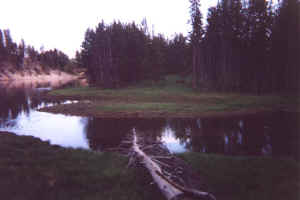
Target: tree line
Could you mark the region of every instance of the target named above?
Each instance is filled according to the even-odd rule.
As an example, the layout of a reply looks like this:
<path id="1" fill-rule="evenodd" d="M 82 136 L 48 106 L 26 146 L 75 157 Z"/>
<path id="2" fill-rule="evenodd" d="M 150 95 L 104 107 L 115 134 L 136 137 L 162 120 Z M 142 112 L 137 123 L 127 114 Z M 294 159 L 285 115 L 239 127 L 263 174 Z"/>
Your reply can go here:
<path id="1" fill-rule="evenodd" d="M 198 62 L 192 66 L 196 68 L 194 75 L 195 85 L 198 87 L 228 92 L 243 92 L 260 94 L 267 93 L 298 92 L 300 88 L 299 75 L 300 69 L 299 55 L 300 49 L 300 2 L 297 0 L 283 0 L 277 4 L 273 4 L 272 1 L 258 0 L 220 0 L 216 7 L 209 8 L 207 19 L 207 25 L 203 28 L 204 32 L 197 37 L 197 44 L 193 39 L 193 33 L 197 31 L 194 27 L 191 35 L 193 45 L 200 49 L 197 51 L 193 50 L 193 54 L 197 57 Z M 201 15 L 197 15 L 191 6 L 192 19 L 201 18 Z M 195 2 L 200 3 L 199 0 L 191 0 L 192 6 Z"/>
<path id="2" fill-rule="evenodd" d="M 58 49 L 44 51 L 42 47 L 40 52 L 36 50 L 33 46 L 25 45 L 24 40 L 21 40 L 20 44 L 15 43 L 11 36 L 9 29 L 3 30 L 0 29 L 0 69 L 5 69 L 9 66 L 13 66 L 17 70 L 22 70 L 25 66 L 27 62 L 27 65 L 31 65 L 35 63 L 40 65 L 44 68 L 53 68 L 63 70 L 68 70 L 68 69 L 72 63 L 68 56 L 61 51 L 57 50 Z"/>
<path id="3" fill-rule="evenodd" d="M 91 83 L 100 86 L 112 88 L 118 87 L 121 85 L 133 84 L 143 80 L 160 80 L 165 74 L 172 73 L 178 73 L 185 70 L 189 65 L 187 57 L 189 57 L 188 50 L 187 38 L 180 34 L 176 35 L 172 40 L 168 40 L 161 34 L 155 35 L 151 34 L 148 28 L 146 19 L 145 18 L 139 26 L 134 22 L 125 24 L 120 22 L 114 22 L 110 24 L 106 24 L 102 21 L 95 29 L 88 29 L 85 34 L 85 38 L 82 44 L 82 50 L 76 54 L 76 59 L 79 65 L 86 67 L 88 76 Z"/>
<path id="4" fill-rule="evenodd" d="M 90 82 L 96 85 L 112 88 L 127 84 L 133 84 L 145 79 L 158 80 L 167 74 L 172 73 L 176 74 L 190 72 L 193 78 L 193 87 L 203 89 L 228 92 L 243 92 L 260 94 L 278 92 L 292 92 L 299 91 L 299 48 L 300 44 L 299 37 L 300 33 L 299 22 L 300 4 L 298 0 L 283 0 L 276 4 L 271 1 L 259 0 L 220 0 L 217 5 L 208 10 L 207 23 L 203 25 L 200 9 L 200 0 L 190 0 L 190 10 L 192 30 L 187 37 L 180 34 L 175 35 L 171 40 L 160 34 L 156 35 L 150 33 L 145 19 L 141 24 L 114 22 L 106 25 L 103 21 L 94 29 L 90 29 L 86 31 L 81 51 L 76 53 L 76 58 L 78 65 L 86 67 Z"/>

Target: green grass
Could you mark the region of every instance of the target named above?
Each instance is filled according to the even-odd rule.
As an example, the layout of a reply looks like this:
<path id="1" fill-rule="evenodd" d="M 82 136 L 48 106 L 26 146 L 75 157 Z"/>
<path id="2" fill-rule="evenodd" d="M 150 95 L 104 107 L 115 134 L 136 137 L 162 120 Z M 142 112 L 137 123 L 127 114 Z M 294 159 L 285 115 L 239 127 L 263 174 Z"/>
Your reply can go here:
<path id="1" fill-rule="evenodd" d="M 252 111 L 264 110 L 269 111 L 282 109 L 295 111 L 299 109 L 300 100 L 298 97 L 269 95 L 264 96 L 246 95 L 227 93 L 201 92 L 193 89 L 181 84 L 175 84 L 179 78 L 175 76 L 168 76 L 164 82 L 155 85 L 143 82 L 138 85 L 125 88 L 115 89 L 106 89 L 85 87 L 64 89 L 51 91 L 50 93 L 51 97 L 68 98 L 88 99 L 92 101 L 88 106 L 77 104 L 61 106 L 43 109 L 44 111 L 55 112 L 59 112 L 79 115 L 112 116 L 122 117 L 124 115 L 129 116 L 133 114 L 137 114 L 142 117 L 193 117 L 215 115 L 227 113 L 240 112 L 246 113 Z"/>
<path id="2" fill-rule="evenodd" d="M 300 164 L 294 160 L 275 159 L 259 157 L 231 157 L 211 154 L 191 153 L 186 153 L 178 155 L 189 163 L 193 169 L 197 171 L 203 178 L 212 193 L 216 194 L 217 199 L 246 200 L 280 200 L 284 199 L 291 200 L 296 200 L 300 198 Z"/>
<path id="3" fill-rule="evenodd" d="M 164 199 L 155 185 L 151 184 L 152 180 L 148 173 L 141 167 L 126 169 L 128 159 L 116 153 L 105 153 L 95 152 L 79 149 L 62 148 L 29 136 L 17 136 L 13 134 L 0 132 L 0 190 L 1 198 L 13 200 L 30 200 L 34 199 L 55 200 L 73 199 L 83 200 L 116 199 L 133 200 Z M 291 200 L 298 200 L 300 196 L 300 163 L 293 160 L 256 157 L 231 157 L 211 154 L 191 153 L 184 153 L 177 155 L 186 161 L 195 172 L 199 174 L 209 191 L 216 195 L 217 199 L 229 200 L 280 200 L 284 199 Z"/>
<path id="4" fill-rule="evenodd" d="M 52 146 L 35 138 L 28 136 L 17 136 L 13 134 L 5 133 L 0 132 L 0 193 L 2 199 L 17 200 L 31 200 L 35 199 L 52 200 L 63 200 L 68 199 L 77 200 L 95 200 L 120 199 L 124 200 L 159 199 L 163 199 L 157 188 L 149 184 L 151 180 L 149 176 L 143 169 L 139 168 L 125 169 L 128 162 L 127 158 L 114 153 L 100 153 L 84 150 L 63 148 L 56 146 Z"/>

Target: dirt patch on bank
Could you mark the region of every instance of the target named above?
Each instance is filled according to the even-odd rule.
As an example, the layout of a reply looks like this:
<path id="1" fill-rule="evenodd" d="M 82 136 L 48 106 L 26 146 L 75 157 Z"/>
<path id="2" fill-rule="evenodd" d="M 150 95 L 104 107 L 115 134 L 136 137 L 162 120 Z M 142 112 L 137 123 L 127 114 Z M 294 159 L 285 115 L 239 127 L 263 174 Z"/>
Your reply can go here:
<path id="1" fill-rule="evenodd" d="M 71 82 L 72 81 L 79 80 L 83 83 L 81 84 L 86 84 L 86 80 L 82 79 L 79 75 L 63 72 L 59 70 L 52 70 L 52 69 L 46 72 L 37 72 L 34 70 L 27 70 L 14 72 L 6 71 L 0 74 L 0 84 L 5 85 L 5 87 L 9 88 L 26 87 L 30 87 L 34 88 L 39 86 L 42 85 L 46 85 L 48 84 L 52 86 L 50 87 L 56 87 L 65 83 Z"/>

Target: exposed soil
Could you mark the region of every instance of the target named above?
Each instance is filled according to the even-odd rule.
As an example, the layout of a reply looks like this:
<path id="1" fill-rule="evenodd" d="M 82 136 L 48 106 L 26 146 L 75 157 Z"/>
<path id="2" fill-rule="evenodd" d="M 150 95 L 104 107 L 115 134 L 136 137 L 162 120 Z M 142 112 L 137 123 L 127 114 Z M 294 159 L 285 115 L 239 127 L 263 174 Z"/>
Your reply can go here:
<path id="1" fill-rule="evenodd" d="M 40 68 L 42 67 L 36 67 L 33 69 L 29 68 L 25 68 L 25 69 L 20 71 L 10 70 L 5 70 L 0 73 L 0 84 L 6 85 L 4 86 L 8 88 L 25 87 L 30 87 L 34 88 L 40 85 L 44 85 L 50 83 L 51 83 L 51 86 L 56 87 L 65 83 L 76 80 L 80 79 L 80 81 L 84 84 L 86 84 L 86 80 L 82 78 L 82 75 L 72 74 L 58 70 L 50 69 L 46 71 L 42 69 Z"/>

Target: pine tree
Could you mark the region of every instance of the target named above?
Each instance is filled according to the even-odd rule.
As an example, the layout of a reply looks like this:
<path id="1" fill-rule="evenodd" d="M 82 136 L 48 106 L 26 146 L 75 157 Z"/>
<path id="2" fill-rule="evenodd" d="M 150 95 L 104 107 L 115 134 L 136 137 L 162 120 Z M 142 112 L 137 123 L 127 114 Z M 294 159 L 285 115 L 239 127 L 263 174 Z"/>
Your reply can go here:
<path id="1" fill-rule="evenodd" d="M 267 60 L 267 47 L 269 34 L 268 36 L 268 30 L 271 29 L 269 22 L 268 9 L 266 0 L 250 0 L 248 7 L 247 20 L 249 29 L 248 33 L 247 38 L 248 43 L 247 48 L 249 50 L 248 54 L 249 60 L 248 58 L 249 67 L 248 65 L 249 71 L 249 75 L 248 81 L 251 81 L 252 84 L 249 84 L 253 92 L 260 93 L 264 90 L 264 76 L 268 73 L 266 72 Z"/>
<path id="2" fill-rule="evenodd" d="M 0 63 L 3 62 L 6 56 L 5 54 L 6 52 L 5 53 L 4 39 L 3 34 L 1 28 L 0 30 Z"/>
<path id="3" fill-rule="evenodd" d="M 299 79 L 300 75 L 300 59 L 299 55 L 300 49 L 300 2 L 296 0 L 283 0 L 280 4 L 275 19 L 271 37 L 271 55 L 272 79 L 271 81 L 273 90 L 283 92 L 289 91 L 292 92 L 299 92 L 300 88 L 300 83 Z"/>
<path id="4" fill-rule="evenodd" d="M 94 60 L 93 55 L 93 48 L 95 40 L 95 35 L 96 35 L 94 31 L 90 29 L 87 29 L 84 40 L 81 46 L 81 53 L 82 65 L 86 67 L 87 69 L 87 73 L 91 82 L 96 82 L 96 75 L 94 71 L 93 64 Z"/>
<path id="5" fill-rule="evenodd" d="M 19 68 L 23 67 L 25 52 L 25 50 L 26 46 L 24 41 L 22 38 L 21 42 L 18 47 L 17 60 L 17 67 Z"/>
<path id="6" fill-rule="evenodd" d="M 167 57 L 166 59 L 167 73 L 180 73 L 186 71 L 186 70 L 188 66 L 188 59 L 190 58 L 188 54 L 188 46 L 186 37 L 185 37 L 181 34 L 176 34 L 174 38 L 171 40 L 169 42 L 167 49 Z"/>
<path id="7" fill-rule="evenodd" d="M 200 62 L 200 46 L 202 39 L 204 31 L 203 32 L 202 21 L 202 15 L 200 11 L 200 0 L 190 0 L 190 5 L 191 3 L 190 10 L 191 20 L 192 30 L 190 34 L 190 38 L 192 46 L 193 52 L 193 67 L 192 65 L 193 71 L 193 87 L 197 89 L 198 81 L 198 73 L 200 72 L 199 68 Z M 200 76 L 201 78 L 201 73 Z"/>

